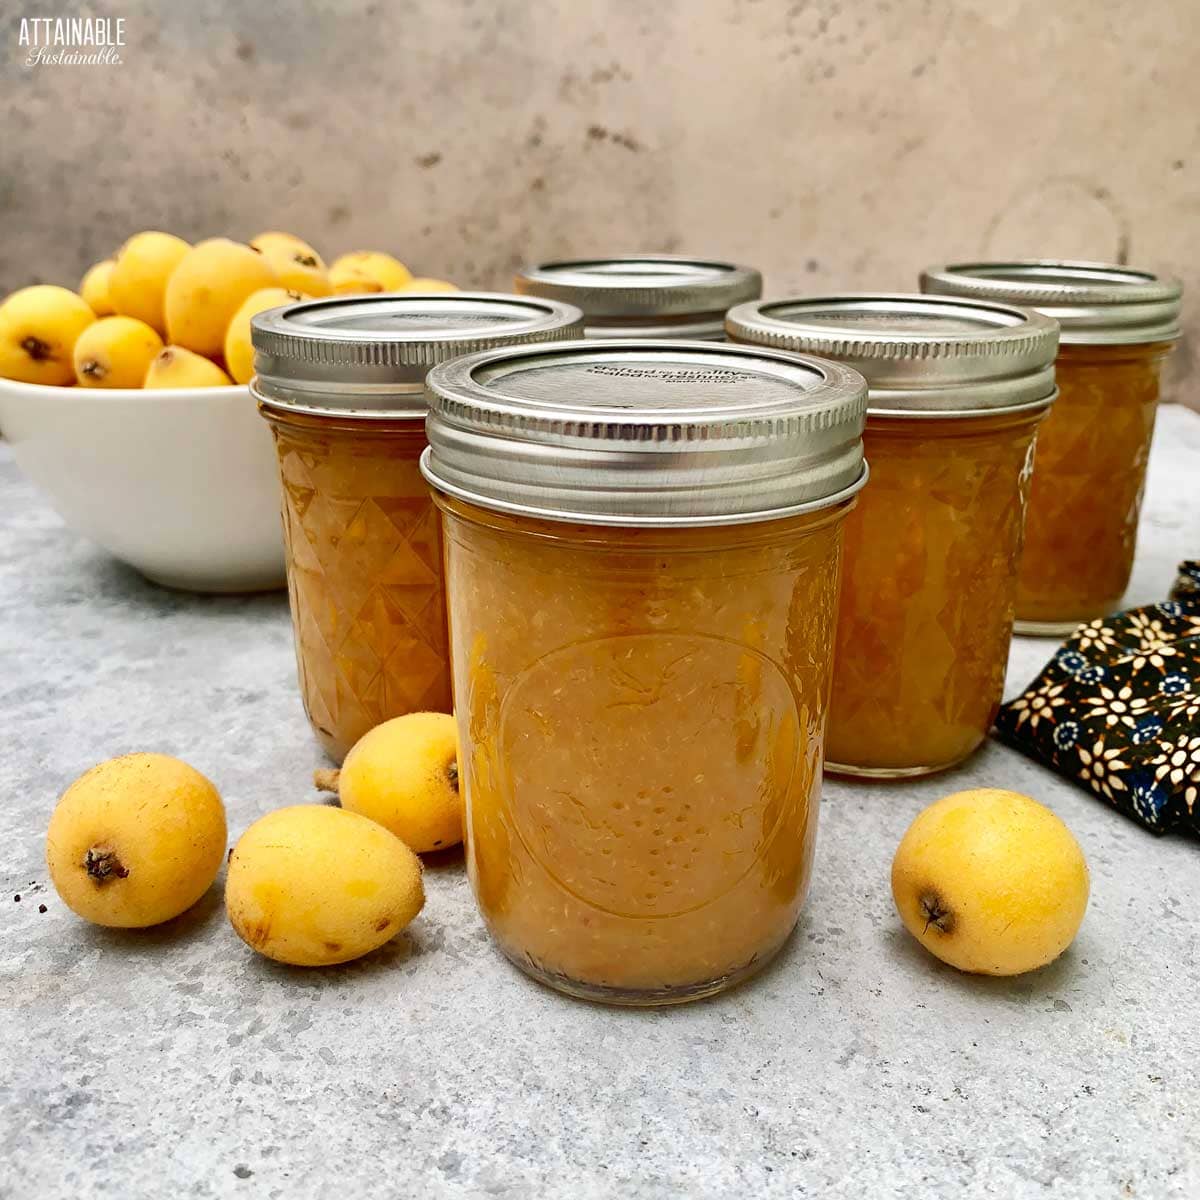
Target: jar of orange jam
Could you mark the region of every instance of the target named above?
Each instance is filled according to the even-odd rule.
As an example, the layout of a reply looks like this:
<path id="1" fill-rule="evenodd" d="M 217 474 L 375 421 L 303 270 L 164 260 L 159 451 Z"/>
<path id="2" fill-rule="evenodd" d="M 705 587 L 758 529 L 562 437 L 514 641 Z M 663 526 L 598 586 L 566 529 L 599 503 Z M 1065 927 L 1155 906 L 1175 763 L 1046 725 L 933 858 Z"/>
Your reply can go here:
<path id="1" fill-rule="evenodd" d="M 724 340 L 724 314 L 732 306 L 761 296 L 762 275 L 753 268 L 722 262 L 665 254 L 647 254 L 608 258 L 550 261 L 519 271 L 513 283 L 517 292 L 570 303 L 584 311 L 585 335 L 590 338 L 672 338 Z"/>
<path id="2" fill-rule="evenodd" d="M 839 364 L 709 342 L 589 341 L 478 354 L 442 365 L 429 374 L 429 449 L 422 463 L 442 508 L 461 776 L 466 788 L 468 870 L 483 917 L 502 950 L 530 976 L 576 996 L 627 1004 L 668 1004 L 717 992 L 759 969 L 789 937 L 807 889 L 815 839 L 844 520 L 866 475 L 860 440 L 866 389 L 860 376 Z"/>
<path id="3" fill-rule="evenodd" d="M 425 443 L 424 376 L 435 362 L 483 348 L 576 336 L 580 328 L 580 311 L 557 302 L 495 294 L 441 293 L 339 297 L 303 302 L 257 315 L 252 322 L 256 372 L 252 390 L 274 432 L 279 461 L 288 579 L 301 693 L 312 726 L 324 750 L 338 763 L 361 736 L 381 721 L 415 710 L 450 711 L 451 701 L 439 522 L 418 465 Z"/>
<path id="4" fill-rule="evenodd" d="M 968 757 L 987 736 L 1001 700 L 1013 620 L 1016 574 L 1035 433 L 1054 397 L 1053 363 L 1058 329 L 1051 319 L 1007 306 L 920 296 L 854 295 L 744 305 L 728 314 L 732 339 L 814 352 L 853 366 L 867 377 L 871 396 L 864 440 L 873 480 L 846 525 L 845 569 L 827 742 L 828 770 L 866 777 L 914 776 L 940 771 Z"/>
<path id="5" fill-rule="evenodd" d="M 1181 288 L 1176 280 L 1116 265 L 1034 260 L 1017 262 L 957 264 L 924 272 L 921 281 L 923 291 L 987 299 L 1030 307 L 1057 319 L 1062 327 L 1056 374 L 1061 396 L 1039 432 L 1017 596 L 1016 629 L 1020 633 L 1063 636 L 1082 623 L 1118 610 L 1131 574 L 1147 463 L 1159 398 L 1161 365 L 1179 336 Z"/>

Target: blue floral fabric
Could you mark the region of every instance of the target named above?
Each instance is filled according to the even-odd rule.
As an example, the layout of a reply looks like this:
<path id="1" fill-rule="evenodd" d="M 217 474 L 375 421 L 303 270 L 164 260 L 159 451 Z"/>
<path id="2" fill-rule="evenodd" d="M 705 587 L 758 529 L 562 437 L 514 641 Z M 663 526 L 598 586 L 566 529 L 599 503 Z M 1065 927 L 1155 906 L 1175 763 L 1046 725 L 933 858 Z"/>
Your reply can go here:
<path id="1" fill-rule="evenodd" d="M 1083 786 L 1154 833 L 1185 829 L 1200 835 L 1200 562 L 1183 563 L 1171 599 L 1161 604 L 1130 610 L 1080 626 L 1022 695 L 1002 707 L 995 730 L 1004 741 Z"/>

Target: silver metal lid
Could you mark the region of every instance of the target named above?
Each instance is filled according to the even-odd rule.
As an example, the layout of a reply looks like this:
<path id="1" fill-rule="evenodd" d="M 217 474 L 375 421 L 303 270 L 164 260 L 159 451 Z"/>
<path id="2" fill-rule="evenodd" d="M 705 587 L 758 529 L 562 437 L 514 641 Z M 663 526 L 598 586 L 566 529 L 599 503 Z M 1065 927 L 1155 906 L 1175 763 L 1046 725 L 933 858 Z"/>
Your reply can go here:
<path id="1" fill-rule="evenodd" d="M 1011 306 L 914 294 L 870 294 L 866 293 L 748 303 L 732 309 L 726 319 L 727 332 L 737 341 L 811 353 L 846 363 L 868 379 L 871 411 L 935 416 L 968 415 L 1049 403 L 1055 394 L 1054 367 L 1058 327 L 1052 319 Z"/>
<path id="2" fill-rule="evenodd" d="M 602 319 L 584 325 L 584 336 L 590 339 L 621 339 L 688 340 L 725 341 L 724 311 L 713 314 L 705 314 L 692 318 L 674 318 L 666 319 L 652 318 Z"/>
<path id="3" fill-rule="evenodd" d="M 1032 308 L 1060 321 L 1062 344 L 1133 344 L 1175 340 L 1180 336 L 1181 284 L 1175 279 L 1117 265 L 1077 261 L 1027 260 L 1008 262 L 961 263 L 925 270 L 920 277 L 923 292 L 976 298 Z"/>
<path id="4" fill-rule="evenodd" d="M 578 337 L 583 325 L 580 309 L 551 300 L 496 293 L 375 294 L 310 300 L 262 312 L 251 319 L 256 376 L 251 389 L 268 408 L 371 419 L 422 418 L 425 414 L 423 379 L 432 366 L 447 359 L 495 347 Z"/>
<path id="5" fill-rule="evenodd" d="M 515 291 L 577 305 L 584 313 L 589 326 L 611 320 L 721 314 L 735 304 L 762 295 L 762 274 L 750 267 L 668 254 L 635 254 L 616 257 L 547 262 L 524 269 L 514 278 Z"/>
<path id="6" fill-rule="evenodd" d="M 429 448 L 421 462 L 428 481 L 441 491 L 493 510 L 589 524 L 632 526 L 709 526 L 771 519 L 833 504 L 857 491 L 866 480 L 861 438 L 866 400 L 865 380 L 843 365 L 774 351 L 701 342 L 630 339 L 610 342 L 586 341 L 484 352 L 442 364 L 427 376 Z"/>

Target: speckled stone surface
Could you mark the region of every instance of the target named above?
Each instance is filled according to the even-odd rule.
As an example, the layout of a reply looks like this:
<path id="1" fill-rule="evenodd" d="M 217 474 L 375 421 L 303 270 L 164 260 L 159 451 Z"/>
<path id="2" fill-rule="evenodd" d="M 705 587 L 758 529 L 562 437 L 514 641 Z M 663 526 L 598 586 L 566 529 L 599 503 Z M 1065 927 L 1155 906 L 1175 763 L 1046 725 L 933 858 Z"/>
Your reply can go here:
<path id="1" fill-rule="evenodd" d="M 233 835 L 272 806 L 314 798 L 307 781 L 319 758 L 297 700 L 285 597 L 201 599 L 158 590 L 67 532 L 0 449 L 0 884 L 0 1197 L 596 1197 L 978 1197 L 1181 1198 L 1199 1195 L 1200 845 L 1154 838 L 1006 748 L 991 744 L 967 767 L 937 780 L 896 787 L 827 785 L 813 892 L 796 935 L 777 962 L 755 981 L 719 999 L 661 1012 L 610 1010 L 564 999 L 524 979 L 491 948 L 475 912 L 458 855 L 429 865 L 427 909 L 406 935 L 360 964 L 321 972 L 284 969 L 256 957 L 227 928 L 218 890 L 170 926 L 139 934 L 98 931 L 71 917 L 48 886 L 42 859 L 44 826 L 58 792 L 92 762 L 127 750 L 156 749 L 182 755 L 217 781 L 227 800 Z M 1046 800 L 1077 832 L 1093 869 L 1092 904 L 1076 946 L 1052 967 L 1016 981 L 964 977 L 928 958 L 892 913 L 887 866 L 902 829 L 927 801 L 972 784 L 1015 786 Z M 1200 552 L 1200 418 L 1175 408 L 1161 414 L 1132 601 L 1163 598 L 1177 559 Z M 1013 649 L 1010 691 L 1033 675 L 1053 645 L 1021 640 Z"/>

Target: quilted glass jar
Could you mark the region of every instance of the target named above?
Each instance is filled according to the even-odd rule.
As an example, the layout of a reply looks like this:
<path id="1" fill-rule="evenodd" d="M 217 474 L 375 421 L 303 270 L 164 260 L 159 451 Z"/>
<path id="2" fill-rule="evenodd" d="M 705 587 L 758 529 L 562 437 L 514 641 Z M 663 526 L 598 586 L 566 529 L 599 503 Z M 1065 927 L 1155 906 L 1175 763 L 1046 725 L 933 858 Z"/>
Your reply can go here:
<path id="1" fill-rule="evenodd" d="M 515 291 L 577 305 L 584 313 L 585 335 L 590 338 L 671 338 L 724 340 L 724 316 L 729 307 L 761 296 L 762 276 L 755 268 L 677 255 L 649 254 L 606 258 L 551 261 L 526 268 L 515 276 Z"/>
<path id="2" fill-rule="evenodd" d="M 815 840 L 844 520 L 865 477 L 860 438 L 866 388 L 860 376 L 834 363 L 697 343 L 615 341 L 481 354 L 444 365 L 430 374 L 429 450 L 423 463 L 443 514 L 461 777 L 467 800 L 467 867 L 482 914 L 503 952 L 536 979 L 578 996 L 627 1004 L 670 1003 L 712 994 L 759 969 L 787 940 L 807 890 Z"/>
<path id="3" fill-rule="evenodd" d="M 503 295 L 455 293 L 430 295 L 383 295 L 308 301 L 258 315 L 252 323 L 257 375 L 251 387 L 274 433 L 278 452 L 289 589 L 302 701 L 316 735 L 329 756 L 339 763 L 358 739 L 377 723 L 414 710 L 450 711 L 451 696 L 439 523 L 418 465 L 425 446 L 423 380 L 431 364 L 486 347 L 573 336 L 579 329 L 580 312 L 566 305 Z"/>
<path id="4" fill-rule="evenodd" d="M 740 306 L 728 315 L 733 339 L 806 350 L 853 365 L 866 376 L 871 392 L 864 442 L 873 480 L 847 522 L 844 573 L 826 755 L 830 772 L 871 777 L 913 776 L 939 771 L 966 759 L 986 737 L 1000 705 L 1012 629 L 1016 582 L 1035 433 L 1054 396 L 1053 366 L 1057 329 L 1053 320 L 1010 307 L 918 296 L 866 295 L 792 300 Z"/>
<path id="5" fill-rule="evenodd" d="M 921 286 L 926 292 L 980 297 L 1030 307 L 1059 319 L 1062 328 L 1057 367 L 1059 398 L 1039 432 L 1016 605 L 1018 632 L 1059 636 L 1119 608 L 1131 574 L 1148 458 L 1160 393 L 1160 367 L 1179 335 L 1180 287 L 1176 281 L 1120 266 L 1073 262 L 1027 261 L 1023 262 L 960 264 L 924 272 Z"/>

